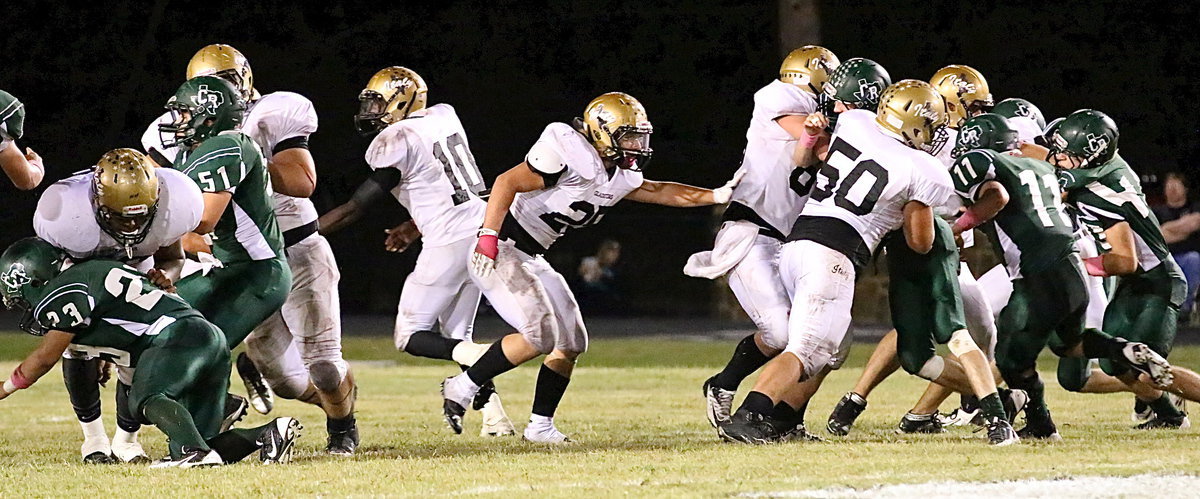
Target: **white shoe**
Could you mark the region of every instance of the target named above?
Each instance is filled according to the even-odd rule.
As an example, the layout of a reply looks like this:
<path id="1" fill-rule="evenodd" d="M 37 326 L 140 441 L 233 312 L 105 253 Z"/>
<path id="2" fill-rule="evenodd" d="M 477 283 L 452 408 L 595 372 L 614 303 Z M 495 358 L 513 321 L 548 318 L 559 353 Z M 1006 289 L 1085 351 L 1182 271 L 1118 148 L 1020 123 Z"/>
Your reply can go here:
<path id="1" fill-rule="evenodd" d="M 523 433 L 524 440 L 537 443 L 550 443 L 554 444 L 567 443 L 571 442 L 571 439 L 561 432 L 556 429 L 553 423 L 553 419 L 532 414 L 530 422 Z"/>
<path id="2" fill-rule="evenodd" d="M 480 436 L 508 436 L 515 435 L 515 427 L 507 415 L 502 405 L 498 394 L 492 393 L 487 402 L 480 412 L 482 416 L 482 424 L 480 432 Z"/>
<path id="3" fill-rule="evenodd" d="M 279 417 L 272 421 L 269 427 L 259 435 L 257 442 L 260 447 L 260 461 L 265 464 L 290 463 L 295 442 L 301 435 L 302 426 L 297 419 L 289 417 Z"/>
<path id="4" fill-rule="evenodd" d="M 126 463 L 139 464 L 151 461 L 138 441 L 138 432 L 131 433 L 118 429 L 113 438 L 111 448 L 113 455 L 122 462 Z"/>
<path id="5" fill-rule="evenodd" d="M 104 429 L 102 420 L 100 418 L 88 423 L 80 423 L 84 433 L 85 439 L 81 447 L 81 453 L 82 459 L 85 463 L 106 464 L 112 463 L 112 450 L 109 439 Z"/>
<path id="6" fill-rule="evenodd" d="M 220 455 L 214 450 L 190 450 L 184 449 L 185 454 L 178 459 L 167 459 L 159 460 L 148 467 L 154 469 L 173 468 L 211 467 L 223 465 L 224 462 Z"/>

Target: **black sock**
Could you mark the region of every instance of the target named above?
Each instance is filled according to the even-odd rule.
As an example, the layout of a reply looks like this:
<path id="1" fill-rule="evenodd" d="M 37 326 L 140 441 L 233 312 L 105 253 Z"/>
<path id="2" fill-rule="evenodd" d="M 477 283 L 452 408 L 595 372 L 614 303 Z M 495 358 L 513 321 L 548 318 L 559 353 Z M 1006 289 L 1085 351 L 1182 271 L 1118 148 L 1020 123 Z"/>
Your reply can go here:
<path id="1" fill-rule="evenodd" d="M 1154 410 L 1156 416 L 1160 417 L 1177 418 L 1185 415 L 1175 407 L 1167 393 L 1164 391 L 1158 399 L 1148 402 L 1149 407 Z"/>
<path id="2" fill-rule="evenodd" d="M 238 462 L 256 451 L 261 447 L 257 442 L 259 435 L 275 422 L 271 422 L 255 428 L 243 429 L 232 429 L 217 435 L 207 441 L 208 445 L 218 453 L 226 463 Z"/>
<path id="3" fill-rule="evenodd" d="M 769 361 L 770 357 L 763 354 L 755 342 L 754 335 L 749 335 L 739 342 L 736 347 L 733 355 L 723 370 L 713 378 L 713 385 L 726 390 L 736 391 L 741 381 Z"/>
<path id="4" fill-rule="evenodd" d="M 972 411 L 978 409 L 980 404 L 979 398 L 974 395 L 966 394 L 960 394 L 960 407 L 965 411 Z"/>
<path id="5" fill-rule="evenodd" d="M 137 420 L 132 413 L 132 409 L 129 405 L 129 396 L 130 386 L 118 381 L 116 388 L 116 392 L 117 416 L 116 420 L 119 428 L 129 433 L 135 433 L 140 429 L 141 425 Z"/>
<path id="6" fill-rule="evenodd" d="M 990 421 L 998 419 L 1007 419 L 1006 411 L 998 393 L 992 393 L 978 400 L 979 405 L 985 418 Z"/>
<path id="7" fill-rule="evenodd" d="M 775 405 L 773 409 L 772 418 L 783 423 L 791 425 L 798 425 L 804 423 L 804 411 L 806 408 L 806 404 L 800 408 L 794 408 L 785 402 L 781 401 Z"/>
<path id="8" fill-rule="evenodd" d="M 755 391 L 751 391 L 744 400 L 739 410 L 744 410 L 766 416 L 770 416 L 774 411 L 775 403 L 766 395 L 760 392 Z"/>
<path id="9" fill-rule="evenodd" d="M 471 380 L 477 385 L 482 385 L 497 376 L 517 367 L 509 361 L 503 352 L 502 341 L 495 341 L 476 362 L 473 366 L 467 369 L 466 373 Z"/>
<path id="10" fill-rule="evenodd" d="M 76 359 L 62 359 L 62 373 L 71 403 L 79 421 L 83 423 L 92 422 L 101 416 L 100 388 L 98 383 L 99 375 L 99 359 L 82 360 Z"/>
<path id="11" fill-rule="evenodd" d="M 352 429 L 356 423 L 356 419 L 353 413 L 343 418 L 336 419 L 332 418 L 327 418 L 327 432 L 331 434 L 338 433 L 343 433 Z"/>
<path id="12" fill-rule="evenodd" d="M 571 379 L 562 375 L 543 364 L 538 374 L 532 408 L 532 414 L 552 418 Z"/>
<path id="13" fill-rule="evenodd" d="M 439 334 L 429 331 L 418 331 L 410 336 L 404 350 L 411 355 L 436 359 L 448 360 L 452 360 L 452 353 L 455 346 L 462 341 L 443 337 Z"/>
<path id="14" fill-rule="evenodd" d="M 1123 349 L 1128 344 L 1128 340 L 1111 336 L 1097 329 L 1087 329 L 1081 336 L 1082 348 L 1084 356 L 1088 358 L 1096 358 L 1112 360 L 1122 365 L 1127 365 L 1128 361 L 1124 358 Z"/>

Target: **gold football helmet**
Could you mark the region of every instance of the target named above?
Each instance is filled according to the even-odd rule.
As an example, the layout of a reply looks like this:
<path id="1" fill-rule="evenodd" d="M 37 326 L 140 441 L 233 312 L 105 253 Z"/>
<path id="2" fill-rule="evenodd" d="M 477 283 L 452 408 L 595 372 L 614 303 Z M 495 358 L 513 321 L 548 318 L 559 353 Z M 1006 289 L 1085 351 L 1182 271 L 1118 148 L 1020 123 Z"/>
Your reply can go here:
<path id="1" fill-rule="evenodd" d="M 981 73 L 973 68 L 963 65 L 949 65 L 937 71 L 930 80 L 931 85 L 942 95 L 946 102 L 947 112 L 949 121 L 948 126 L 957 129 L 969 118 L 985 111 L 995 105 L 987 82 Z"/>
<path id="2" fill-rule="evenodd" d="M 840 63 L 836 55 L 826 48 L 813 45 L 807 45 L 790 52 L 783 62 L 780 69 L 780 81 L 795 85 L 815 95 L 820 95 L 824 84 L 827 80 L 829 75 Z"/>
<path id="3" fill-rule="evenodd" d="M 190 60 L 187 69 L 187 80 L 200 76 L 217 76 L 229 81 L 238 91 L 246 102 L 250 102 L 257 99 L 258 95 L 253 86 L 253 74 L 246 58 L 236 49 L 231 46 L 222 44 L 211 44 L 200 49 Z"/>
<path id="4" fill-rule="evenodd" d="M 876 122 L 884 131 L 898 138 L 908 146 L 934 154 L 944 146 L 948 138 L 946 130 L 947 115 L 943 98 L 929 83 L 912 79 L 907 79 L 896 83 L 886 89 L 881 97 L 876 116 Z"/>
<path id="5" fill-rule="evenodd" d="M 428 87 L 421 76 L 414 71 L 401 66 L 392 66 L 381 70 L 374 74 L 359 95 L 360 109 L 355 118 L 356 127 L 361 134 L 367 135 L 378 132 L 388 125 L 404 119 L 412 113 L 426 108 Z"/>
<path id="6" fill-rule="evenodd" d="M 582 131 L 598 152 L 602 158 L 615 162 L 619 168 L 640 171 L 650 159 L 652 152 L 649 142 L 653 129 L 645 110 L 638 100 L 628 94 L 620 92 L 609 92 L 594 99 L 586 106 L 582 119 Z"/>
<path id="7" fill-rule="evenodd" d="M 96 217 L 101 229 L 125 246 L 127 256 L 132 258 L 132 246 L 144 241 L 156 212 L 159 198 L 159 182 L 153 166 L 141 152 L 127 147 L 106 152 L 95 165 L 92 189 Z"/>

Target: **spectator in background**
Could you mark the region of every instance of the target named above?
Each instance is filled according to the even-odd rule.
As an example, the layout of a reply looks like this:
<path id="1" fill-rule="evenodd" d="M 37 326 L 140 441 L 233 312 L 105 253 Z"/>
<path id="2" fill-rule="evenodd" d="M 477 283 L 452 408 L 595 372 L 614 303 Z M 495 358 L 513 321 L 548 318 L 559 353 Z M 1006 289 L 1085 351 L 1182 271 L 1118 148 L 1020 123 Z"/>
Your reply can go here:
<path id="1" fill-rule="evenodd" d="M 620 312 L 622 298 L 618 288 L 618 274 L 615 267 L 620 257 L 621 247 L 619 242 L 607 238 L 599 246 L 595 255 L 585 257 L 581 260 L 577 274 L 576 296 L 582 311 L 589 314 L 613 315 Z"/>
<path id="2" fill-rule="evenodd" d="M 1163 185 L 1164 203 L 1154 206 L 1153 210 L 1161 225 L 1161 230 L 1173 256 L 1185 275 L 1188 286 L 1188 293 L 1180 314 L 1181 321 L 1190 318 L 1194 305 L 1197 289 L 1200 284 L 1200 204 L 1190 199 L 1188 181 L 1181 172 L 1170 172 L 1165 175 Z"/>

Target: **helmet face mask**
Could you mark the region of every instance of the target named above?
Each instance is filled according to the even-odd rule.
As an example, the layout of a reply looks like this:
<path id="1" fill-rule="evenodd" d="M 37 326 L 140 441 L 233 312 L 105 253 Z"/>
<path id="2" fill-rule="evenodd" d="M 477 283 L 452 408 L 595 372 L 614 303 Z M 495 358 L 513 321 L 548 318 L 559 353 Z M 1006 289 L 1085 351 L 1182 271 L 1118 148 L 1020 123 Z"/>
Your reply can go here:
<path id="1" fill-rule="evenodd" d="M 618 167 L 633 171 L 641 171 L 649 161 L 652 156 L 653 151 L 650 146 L 650 136 L 653 131 L 621 126 L 613 136 L 613 142 L 619 154 L 616 163 Z"/>
<path id="2" fill-rule="evenodd" d="M 610 92 L 593 99 L 585 108 L 583 117 L 579 120 L 582 124 L 582 132 L 597 151 L 601 158 L 623 169 L 634 171 L 643 171 L 653 152 L 650 146 L 650 136 L 653 132 L 653 128 L 647 117 L 644 107 L 632 96 L 619 92 Z"/>
<path id="3" fill-rule="evenodd" d="M 159 125 L 160 137 L 164 147 L 193 147 L 206 139 L 224 131 L 237 129 L 241 124 L 246 109 L 245 102 L 229 82 L 216 76 L 200 76 L 185 82 L 165 106 L 172 118 L 171 123 Z"/>

